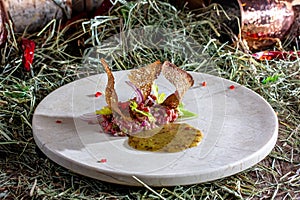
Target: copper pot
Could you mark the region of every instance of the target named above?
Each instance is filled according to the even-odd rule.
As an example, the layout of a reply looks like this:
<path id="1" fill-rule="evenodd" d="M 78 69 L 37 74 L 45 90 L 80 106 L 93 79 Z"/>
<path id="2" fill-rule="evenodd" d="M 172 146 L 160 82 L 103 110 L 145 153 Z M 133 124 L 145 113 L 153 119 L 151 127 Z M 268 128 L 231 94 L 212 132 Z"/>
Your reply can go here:
<path id="1" fill-rule="evenodd" d="M 294 13 L 293 9 L 292 0 L 263 0 L 259 1 L 255 0 L 235 0 L 231 1 L 221 0 L 188 0 L 184 1 L 176 0 L 177 4 L 179 1 L 181 5 L 185 4 L 182 2 L 185 2 L 189 8 L 194 9 L 206 6 L 212 3 L 217 3 L 221 5 L 225 10 L 227 14 L 232 14 L 232 11 L 239 19 L 240 23 L 234 20 L 224 22 L 236 33 L 240 32 L 237 30 L 241 30 L 242 37 L 248 41 L 249 41 L 251 47 L 256 48 L 261 48 L 256 45 L 252 44 L 253 41 L 257 40 L 275 38 L 282 39 L 292 25 L 294 21 Z M 270 39 L 270 43 L 266 42 L 261 46 L 268 46 L 272 41 Z"/>
<path id="2" fill-rule="evenodd" d="M 241 7 L 242 34 L 248 36 L 255 35 L 259 37 L 271 37 L 282 38 L 290 28 L 293 23 L 294 19 L 294 14 L 291 1 L 265 0 L 258 1 L 248 0 L 238 0 Z"/>

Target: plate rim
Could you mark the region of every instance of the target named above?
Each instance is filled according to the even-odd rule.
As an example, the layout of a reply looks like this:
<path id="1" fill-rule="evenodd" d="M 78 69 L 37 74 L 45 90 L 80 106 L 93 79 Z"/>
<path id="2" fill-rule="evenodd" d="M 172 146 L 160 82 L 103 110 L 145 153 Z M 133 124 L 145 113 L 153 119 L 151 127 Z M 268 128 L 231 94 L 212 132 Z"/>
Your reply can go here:
<path id="1" fill-rule="evenodd" d="M 54 90 L 41 100 L 35 110 L 32 119 L 32 126 L 33 136 L 36 144 L 39 148 L 46 156 L 59 165 L 78 174 L 92 178 L 108 182 L 132 186 L 141 186 L 141 184 L 134 179 L 133 176 L 143 179 L 170 179 L 174 179 L 174 175 L 159 175 L 161 178 L 157 178 L 157 174 L 135 174 L 128 172 L 120 171 L 122 172 L 114 172 L 114 171 L 101 168 L 97 168 L 71 159 L 65 156 L 59 156 L 49 149 L 45 149 L 47 145 L 43 144 L 39 141 L 37 136 L 34 132 L 34 126 L 37 116 L 36 111 L 43 102 L 48 96 L 53 94 L 67 86 L 67 85 L 74 84 L 74 82 L 94 76 L 105 75 L 105 73 L 101 73 L 79 79 L 66 84 Z M 269 102 L 256 92 L 240 84 L 230 80 L 220 77 L 209 74 L 199 72 L 187 71 L 192 74 L 197 74 L 203 76 L 209 76 L 218 78 L 224 81 L 230 82 L 233 84 L 238 85 L 249 91 L 265 103 L 273 113 L 274 120 L 276 120 L 275 126 L 274 128 L 275 132 L 273 133 L 271 139 L 263 146 L 270 146 L 268 149 L 262 148 L 251 153 L 251 155 L 246 157 L 247 159 L 247 163 L 250 162 L 247 166 L 242 167 L 242 170 L 235 171 L 231 173 L 224 175 L 218 178 L 213 177 L 210 179 L 205 180 L 188 181 L 190 183 L 186 183 L 187 181 L 181 180 L 182 184 L 179 183 L 178 185 L 187 185 L 206 182 L 215 180 L 230 176 L 247 169 L 253 166 L 264 159 L 273 149 L 276 144 L 278 136 L 278 127 L 279 127 L 277 115 L 276 114 Z M 71 163 L 76 163 L 77 167 L 93 169 L 97 172 L 101 172 L 101 174 L 109 174 L 115 176 L 121 175 L 131 179 L 135 182 L 127 182 L 125 183 L 119 180 L 113 181 L 106 179 L 106 180 L 85 174 L 80 172 L 80 170 L 72 169 L 56 159 L 56 155 L 58 158 L 62 158 Z M 186 179 L 187 176 L 199 176 L 199 172 L 197 175 L 194 171 L 192 172 L 188 172 L 177 174 L 176 173 L 177 179 Z M 153 184 L 149 183 L 150 186 L 174 186 L 175 184 L 169 183 L 161 180 L 157 182 L 166 182 L 163 184 Z M 121 71 L 115 71 L 112 73 L 127 73 L 132 70 L 123 70 Z M 212 170 L 207 170 L 211 173 L 220 171 L 220 168 Z M 260 155 L 258 160 L 253 161 L 253 157 L 257 157 L 256 153 Z M 258 153 L 263 150 L 263 155 Z M 47 155 L 50 151 L 53 155 Z M 229 168 L 224 166 L 221 168 Z M 235 162 L 239 162 L 239 160 Z M 236 164 L 232 164 L 233 166 Z"/>

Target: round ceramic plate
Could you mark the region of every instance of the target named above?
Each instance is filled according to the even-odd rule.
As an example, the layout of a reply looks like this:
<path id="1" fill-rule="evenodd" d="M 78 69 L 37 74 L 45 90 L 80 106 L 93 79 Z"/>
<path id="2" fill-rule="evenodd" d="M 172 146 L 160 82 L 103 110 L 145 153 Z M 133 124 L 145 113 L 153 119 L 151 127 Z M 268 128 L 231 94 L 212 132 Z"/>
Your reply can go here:
<path id="1" fill-rule="evenodd" d="M 262 97 L 250 90 L 236 83 L 211 75 L 191 72 L 195 82 L 193 87 L 185 94 L 183 101 L 185 108 L 198 114 L 197 118 L 190 119 L 185 122 L 201 130 L 205 136 L 198 146 L 176 153 L 146 152 L 133 149 L 128 146 L 126 137 L 117 137 L 102 133 L 99 124 L 89 124 L 81 119 L 82 114 L 90 113 L 106 105 L 104 94 L 96 98 L 95 93 L 100 92 L 104 93 L 107 81 L 106 74 L 95 75 L 75 81 L 56 90 L 47 96 L 37 107 L 33 117 L 33 130 L 34 138 L 39 148 L 51 159 L 62 166 L 80 174 L 104 181 L 120 184 L 139 186 L 141 181 L 149 186 L 167 186 L 191 184 L 209 181 L 232 175 L 248 168 L 259 162 L 270 153 L 276 143 L 278 131 L 278 124 L 276 115 L 271 107 Z M 134 92 L 126 83 L 128 71 L 114 72 L 116 83 L 115 87 L 120 101 L 125 101 L 134 96 Z M 161 75 L 156 81 L 160 91 L 168 94 L 173 93 L 176 89 Z M 206 81 L 206 86 L 201 85 Z"/>

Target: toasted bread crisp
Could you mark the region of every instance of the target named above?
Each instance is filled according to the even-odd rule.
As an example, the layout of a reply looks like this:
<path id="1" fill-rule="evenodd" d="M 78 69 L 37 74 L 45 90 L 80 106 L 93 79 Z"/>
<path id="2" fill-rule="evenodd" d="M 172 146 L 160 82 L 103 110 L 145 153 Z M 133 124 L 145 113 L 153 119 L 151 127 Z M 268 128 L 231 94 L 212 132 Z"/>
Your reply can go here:
<path id="1" fill-rule="evenodd" d="M 118 97 L 114 87 L 115 83 L 115 80 L 113 75 L 108 65 L 104 59 L 102 57 L 101 62 L 106 72 L 108 79 L 106 88 L 105 93 L 106 102 L 111 109 L 113 111 L 117 113 L 123 117 L 127 119 L 124 115 L 120 109 L 118 105 Z"/>
<path id="2" fill-rule="evenodd" d="M 193 77 L 190 74 L 176 66 L 175 64 L 168 62 L 170 61 L 165 61 L 162 66 L 162 72 L 166 79 L 172 83 L 176 88 L 176 92 L 174 94 L 178 96 L 178 99 L 180 103 L 185 93 L 194 83 Z"/>
<path id="3" fill-rule="evenodd" d="M 174 92 L 173 94 L 169 95 L 163 102 L 161 105 L 165 106 L 171 109 L 176 109 L 180 103 L 179 99 L 178 98 L 178 94 L 177 96 Z"/>
<path id="4" fill-rule="evenodd" d="M 118 103 L 118 97 L 117 95 L 114 87 L 115 83 L 114 77 L 108 65 L 104 59 L 102 57 L 101 62 L 106 72 L 108 79 L 106 88 L 105 93 L 106 102 L 110 108 L 111 106 L 112 108 L 112 104 L 117 103 Z"/>
<path id="5" fill-rule="evenodd" d="M 130 74 L 128 76 L 129 80 L 138 88 L 140 89 L 143 95 L 144 99 L 148 99 L 147 98 L 150 94 L 151 93 L 152 85 L 155 79 L 160 75 L 161 71 L 161 66 L 162 66 L 160 61 L 157 61 L 153 63 L 148 65 L 147 66 L 132 70 Z"/>

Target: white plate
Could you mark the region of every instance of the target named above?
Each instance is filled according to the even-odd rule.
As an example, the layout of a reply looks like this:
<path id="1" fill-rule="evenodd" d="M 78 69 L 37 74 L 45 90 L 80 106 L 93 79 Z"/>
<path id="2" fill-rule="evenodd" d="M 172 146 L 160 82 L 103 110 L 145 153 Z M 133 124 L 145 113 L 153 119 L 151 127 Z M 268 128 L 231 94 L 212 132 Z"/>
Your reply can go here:
<path id="1" fill-rule="evenodd" d="M 97 91 L 104 92 L 107 81 L 106 74 L 101 74 L 77 80 L 58 89 L 47 96 L 38 106 L 33 117 L 33 130 L 34 138 L 39 148 L 51 159 L 62 166 L 80 174 L 105 181 L 119 184 L 140 186 L 140 184 L 134 177 L 151 186 L 166 186 L 191 184 L 209 181 L 232 175 L 248 168 L 259 162 L 270 153 L 276 143 L 278 131 L 278 123 L 276 115 L 271 107 L 262 97 L 250 90 L 236 83 L 211 75 L 191 72 L 196 84 L 185 95 L 183 101 L 186 108 L 199 114 L 199 118 L 185 121 L 201 130 L 204 135 L 203 141 L 196 147 L 177 153 L 161 153 L 138 151 L 127 146 L 127 137 L 114 137 L 100 132 L 100 125 L 91 125 L 80 119 L 80 115 L 92 112 L 106 105 L 105 96 L 95 97 Z M 127 71 L 114 72 L 116 83 L 116 89 L 120 100 L 127 100 L 134 95 L 132 89 L 123 82 L 127 80 Z M 167 80 L 160 76 L 156 82 L 161 92 L 169 93 L 174 92 L 174 88 Z M 230 85 L 234 85 L 235 89 L 229 89 Z M 207 86 L 201 86 L 205 80 Z"/>

